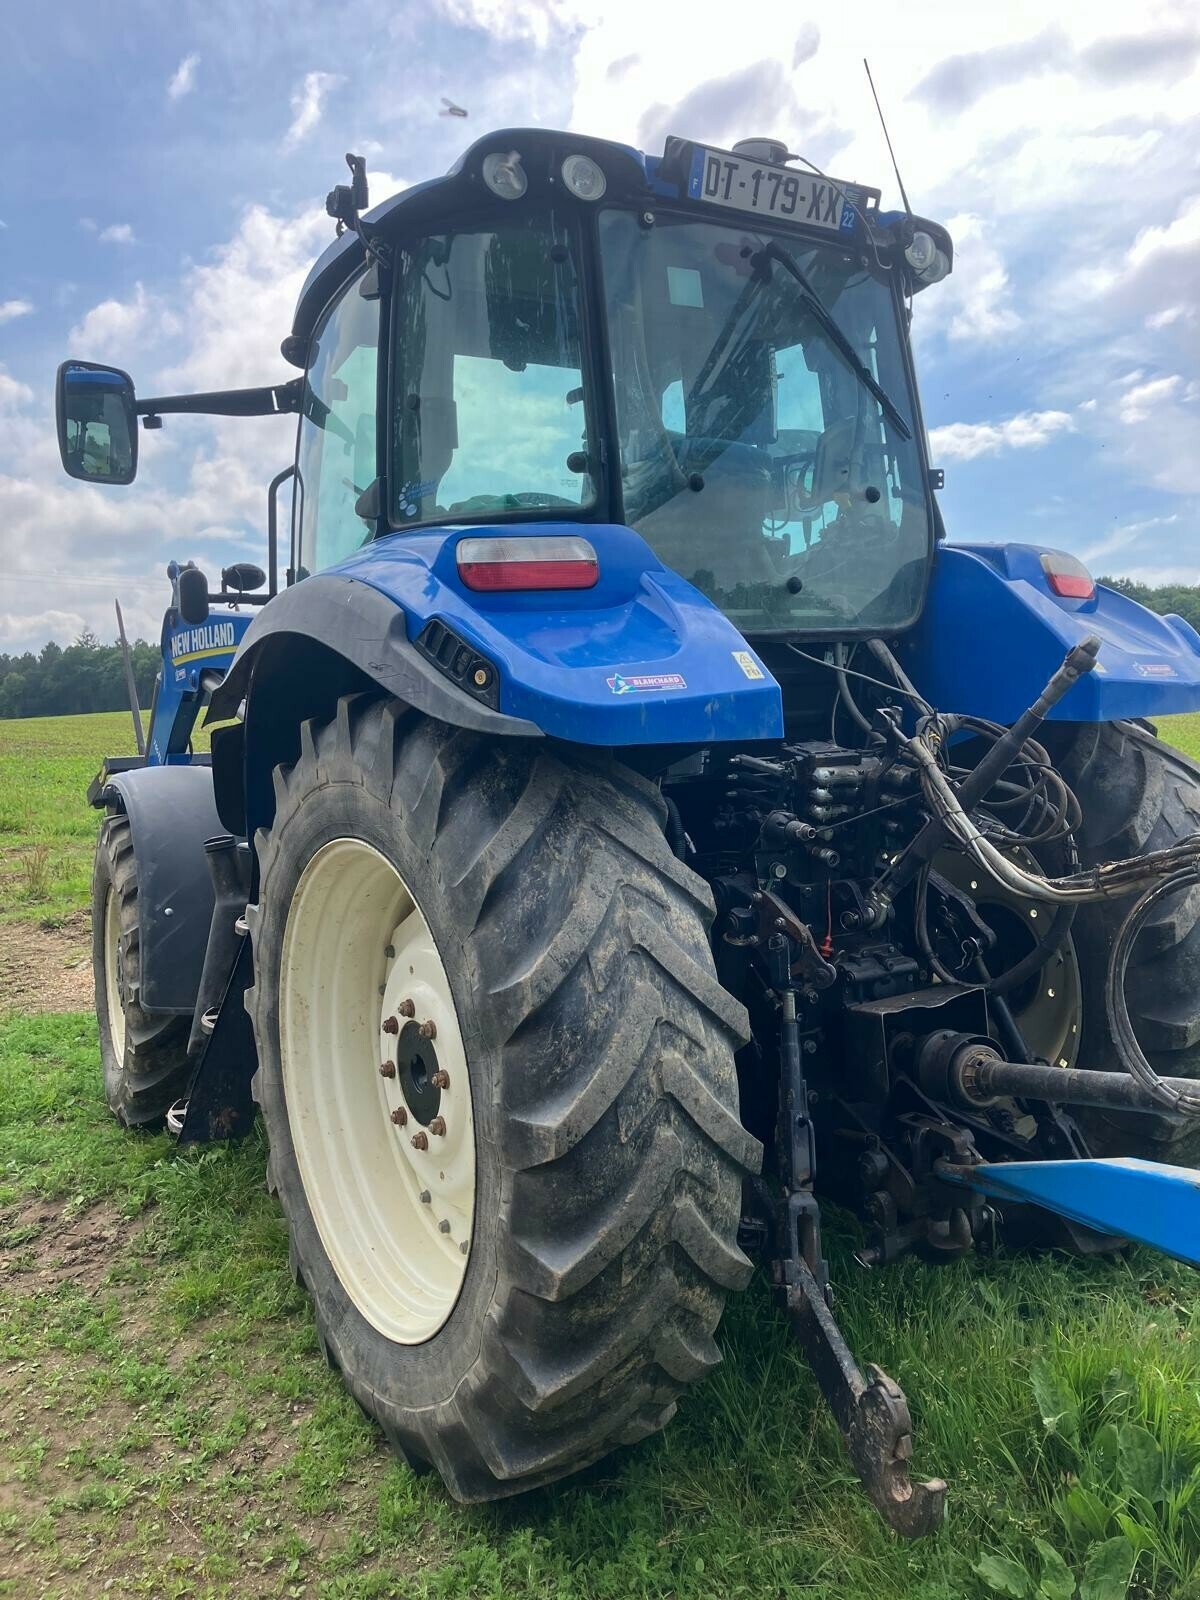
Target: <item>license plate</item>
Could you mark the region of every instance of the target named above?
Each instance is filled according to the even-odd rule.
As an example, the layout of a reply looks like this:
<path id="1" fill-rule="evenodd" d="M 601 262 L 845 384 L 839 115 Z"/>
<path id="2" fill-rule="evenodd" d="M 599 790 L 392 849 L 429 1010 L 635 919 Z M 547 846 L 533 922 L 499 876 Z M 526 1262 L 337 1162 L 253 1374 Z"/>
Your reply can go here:
<path id="1" fill-rule="evenodd" d="M 851 231 L 855 225 L 856 210 L 845 186 L 809 173 L 759 163 L 739 155 L 697 146 L 693 153 L 688 182 L 688 194 L 691 199 L 835 231 Z"/>

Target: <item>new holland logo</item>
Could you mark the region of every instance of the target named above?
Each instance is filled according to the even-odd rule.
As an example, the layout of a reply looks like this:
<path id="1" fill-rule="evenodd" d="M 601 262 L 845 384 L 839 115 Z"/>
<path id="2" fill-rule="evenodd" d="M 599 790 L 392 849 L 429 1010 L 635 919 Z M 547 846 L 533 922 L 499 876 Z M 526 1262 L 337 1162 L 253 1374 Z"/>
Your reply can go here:
<path id="1" fill-rule="evenodd" d="M 206 624 L 181 631 L 171 639 L 171 654 L 173 660 L 200 654 L 234 649 L 236 642 L 235 628 L 232 621 Z"/>

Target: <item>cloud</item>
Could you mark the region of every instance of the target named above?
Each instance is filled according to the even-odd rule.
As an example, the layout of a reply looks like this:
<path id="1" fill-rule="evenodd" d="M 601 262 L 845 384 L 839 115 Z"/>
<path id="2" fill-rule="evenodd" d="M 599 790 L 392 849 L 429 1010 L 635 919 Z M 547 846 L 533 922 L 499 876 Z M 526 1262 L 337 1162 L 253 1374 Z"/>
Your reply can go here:
<path id="1" fill-rule="evenodd" d="M 98 233 L 99 242 L 123 245 L 136 243 L 132 226 L 126 223 L 108 225 Z"/>
<path id="2" fill-rule="evenodd" d="M 0 303 L 0 324 L 31 314 L 34 310 L 34 306 L 31 301 L 21 298 L 13 298 Z"/>
<path id="3" fill-rule="evenodd" d="M 932 458 L 938 462 L 952 460 L 968 461 L 983 456 L 995 455 L 1007 450 L 1041 448 L 1057 434 L 1074 431 L 1074 423 L 1068 413 L 1056 410 L 1022 412 L 1000 423 L 954 423 L 933 428 L 929 435 Z"/>
<path id="4" fill-rule="evenodd" d="M 341 75 L 318 70 L 306 73 L 301 83 L 293 93 L 290 102 L 293 114 L 293 119 L 284 138 L 284 149 L 291 149 L 299 144 L 309 135 L 320 121 L 328 94 L 345 80 Z"/>
<path id="5" fill-rule="evenodd" d="M 80 350 L 83 358 L 125 362 L 136 356 L 143 360 L 147 348 L 179 331 L 179 321 L 160 296 L 148 292 L 141 282 L 136 282 L 132 300 L 107 299 L 92 307 L 68 334 L 68 342 Z"/>
<path id="6" fill-rule="evenodd" d="M 667 133 L 681 134 L 727 148 L 747 133 L 747 107 L 772 106 L 774 121 L 786 124 L 794 135 L 816 121 L 800 110 L 792 85 L 791 72 L 777 58 L 758 60 L 728 74 L 699 83 L 676 104 L 654 103 L 641 117 L 637 131 L 639 146 L 646 150 L 660 150 Z M 815 53 L 820 39 L 815 30 L 806 37 L 809 54 Z"/>
<path id="7" fill-rule="evenodd" d="M 990 48 L 950 56 L 938 63 L 911 91 L 909 98 L 941 111 L 955 114 L 963 112 L 990 91 L 1046 69 L 1062 60 L 1067 42 L 1061 30 L 1051 28 L 1034 37 Z"/>
<path id="8" fill-rule="evenodd" d="M 949 340 L 980 345 L 996 342 L 1016 332 L 1022 321 L 1014 306 L 1008 271 L 983 219 L 970 213 L 952 217 L 947 225 L 955 246 L 955 264 L 952 276 L 923 298 L 921 311 L 930 329 L 944 329 Z"/>
<path id="9" fill-rule="evenodd" d="M 9 413 L 20 409 L 32 402 L 34 393 L 30 387 L 12 377 L 3 366 L 0 366 L 0 413 Z"/>
<path id="10" fill-rule="evenodd" d="M 1170 28 L 1157 31 L 1151 26 L 1136 34 L 1106 36 L 1075 49 L 1060 27 L 1048 27 L 1035 36 L 945 58 L 920 80 L 910 97 L 950 114 L 960 115 L 990 93 L 1047 73 L 1058 73 L 1078 79 L 1093 79 L 1101 86 L 1126 86 L 1141 79 L 1175 79 L 1187 75 L 1200 50 L 1200 33 Z"/>
<path id="11" fill-rule="evenodd" d="M 200 58 L 196 52 L 183 57 L 168 83 L 166 91 L 168 100 L 177 101 L 190 93 L 195 88 L 195 74 Z"/>
<path id="12" fill-rule="evenodd" d="M 1158 77 L 1172 79 L 1187 75 L 1200 52 L 1200 35 L 1189 29 L 1164 29 L 1160 33 L 1148 28 L 1142 32 L 1102 38 L 1079 51 L 1077 60 L 1084 69 L 1101 81 L 1124 84 L 1134 79 Z"/>
<path id="13" fill-rule="evenodd" d="M 1118 407 L 1119 421 L 1128 426 L 1145 421 L 1161 402 L 1178 397 L 1184 387 L 1184 380 L 1177 374 L 1133 385 L 1122 397 Z"/>

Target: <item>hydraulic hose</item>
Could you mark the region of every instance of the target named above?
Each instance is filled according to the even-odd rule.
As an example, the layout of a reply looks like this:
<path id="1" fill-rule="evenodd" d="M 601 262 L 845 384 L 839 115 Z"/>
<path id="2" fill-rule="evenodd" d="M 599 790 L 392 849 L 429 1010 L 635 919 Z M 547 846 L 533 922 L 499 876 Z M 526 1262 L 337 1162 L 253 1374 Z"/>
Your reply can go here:
<path id="1" fill-rule="evenodd" d="M 1125 995 L 1126 974 L 1136 938 L 1156 905 L 1168 895 L 1200 882 L 1200 862 L 1195 862 L 1153 885 L 1134 906 L 1120 928 L 1110 961 L 1105 993 L 1107 1019 L 1123 1063 L 1131 1074 L 1161 1108 L 1190 1117 L 1200 1116 L 1200 1085 L 1195 1089 L 1182 1088 L 1178 1079 L 1168 1083 L 1160 1078 L 1143 1052 L 1134 1032 Z"/>

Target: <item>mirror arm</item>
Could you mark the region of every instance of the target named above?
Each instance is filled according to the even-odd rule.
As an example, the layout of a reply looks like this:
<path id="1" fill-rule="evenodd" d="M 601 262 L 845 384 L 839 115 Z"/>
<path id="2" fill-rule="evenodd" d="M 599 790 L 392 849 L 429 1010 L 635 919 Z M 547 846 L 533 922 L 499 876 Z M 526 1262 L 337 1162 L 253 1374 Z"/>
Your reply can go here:
<path id="1" fill-rule="evenodd" d="M 295 413 L 300 409 L 303 381 L 298 377 L 280 385 L 150 398 L 135 400 L 135 414 L 146 418 L 162 414 L 183 413 L 232 416 L 250 416 Z"/>

